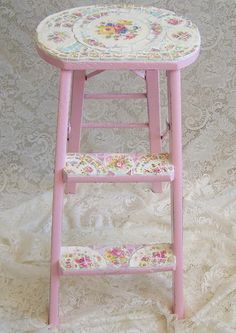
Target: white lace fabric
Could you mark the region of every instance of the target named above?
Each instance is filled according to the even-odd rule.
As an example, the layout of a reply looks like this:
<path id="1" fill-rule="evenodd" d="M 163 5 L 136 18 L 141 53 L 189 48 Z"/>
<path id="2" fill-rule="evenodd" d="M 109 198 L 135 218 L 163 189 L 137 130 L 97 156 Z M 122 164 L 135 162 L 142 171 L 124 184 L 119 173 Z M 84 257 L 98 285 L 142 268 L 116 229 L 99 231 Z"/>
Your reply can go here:
<path id="1" fill-rule="evenodd" d="M 171 273 L 159 273 L 131 276 L 113 276 L 62 278 L 60 309 L 61 324 L 58 328 L 50 329 L 46 326 L 48 305 L 50 237 L 53 166 L 58 88 L 58 72 L 39 58 L 34 47 L 33 36 L 37 25 L 44 17 L 64 9 L 102 2 L 94 1 L 71 1 L 2 0 L 0 4 L 1 49 L 0 62 L 1 91 L 0 96 L 1 119 L 0 124 L 0 222 L 0 333 L 33 332 L 138 333 L 171 332 L 184 333 L 233 333 L 236 329 L 236 274 L 235 270 L 236 234 L 235 219 L 236 213 L 235 196 L 236 174 L 235 170 L 236 138 L 235 86 L 236 78 L 235 66 L 234 1 L 211 0 L 187 1 L 133 1 L 138 5 L 151 5 L 165 8 L 190 19 L 198 26 L 202 37 L 202 49 L 199 61 L 183 71 L 183 140 L 184 174 L 184 270 L 186 319 L 178 322 L 171 313 Z M 170 241 L 169 190 L 167 185 L 163 186 L 163 194 L 153 194 L 148 185 L 116 184 L 82 184 L 76 195 L 66 196 L 63 229 L 63 245 L 136 244 Z M 86 152 L 148 152 L 148 136 L 146 130 L 97 129 L 82 131 L 82 149 Z M 146 122 L 145 101 L 85 101 L 85 120 L 92 122 L 115 121 Z M 88 90 L 96 92 L 139 92 L 145 89 L 143 80 L 128 72 L 106 72 L 88 81 Z M 163 125 L 167 108 L 164 74 L 161 78 Z"/>

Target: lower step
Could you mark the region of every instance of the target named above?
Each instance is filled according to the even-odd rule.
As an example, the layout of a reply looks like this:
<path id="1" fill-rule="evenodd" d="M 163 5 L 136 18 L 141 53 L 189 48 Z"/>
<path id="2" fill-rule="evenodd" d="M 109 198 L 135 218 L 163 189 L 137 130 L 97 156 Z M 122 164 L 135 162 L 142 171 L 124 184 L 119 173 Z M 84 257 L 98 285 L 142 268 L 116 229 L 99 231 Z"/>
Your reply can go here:
<path id="1" fill-rule="evenodd" d="M 145 182 L 172 181 L 174 178 L 174 166 L 169 162 L 169 153 L 149 154 L 129 154 L 113 153 L 109 154 L 97 153 L 90 154 L 76 153 L 68 153 L 65 167 L 63 171 L 63 177 L 65 182 L 134 182 Z"/>
<path id="2" fill-rule="evenodd" d="M 66 247 L 61 247 L 61 255 L 59 264 L 61 275 L 86 275 L 109 274 L 117 274 L 148 273 L 160 271 L 171 271 L 175 270 L 176 261 L 172 249 L 172 245 L 168 243 L 158 243 L 160 244 L 140 245 L 108 246 L 98 247 L 84 247 L 80 246 Z"/>

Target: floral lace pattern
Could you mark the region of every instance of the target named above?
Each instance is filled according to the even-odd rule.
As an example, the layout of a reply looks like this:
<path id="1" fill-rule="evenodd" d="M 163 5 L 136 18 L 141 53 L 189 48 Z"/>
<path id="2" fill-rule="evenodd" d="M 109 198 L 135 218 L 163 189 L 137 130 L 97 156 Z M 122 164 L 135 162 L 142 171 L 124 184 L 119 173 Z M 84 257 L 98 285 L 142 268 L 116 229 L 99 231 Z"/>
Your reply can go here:
<path id="1" fill-rule="evenodd" d="M 162 244 L 144 245 L 140 246 L 130 245 L 114 247 L 75 247 L 62 247 L 61 253 L 60 264 L 62 271 L 78 271 L 104 269 L 102 270 L 111 269 L 116 270 L 120 268 L 132 269 L 133 268 L 157 268 L 161 266 L 175 266 L 175 257 L 173 254 L 171 244 L 164 243 Z"/>
<path id="2" fill-rule="evenodd" d="M 80 176 L 104 176 L 109 175 L 113 176 L 124 175 L 165 175 L 173 178 L 174 169 L 173 165 L 169 162 L 169 153 L 151 154 L 100 154 L 102 153 L 92 154 L 70 153 L 67 156 L 66 165 L 64 169 L 65 173 L 69 175 Z"/>
<path id="3" fill-rule="evenodd" d="M 71 9 L 49 16 L 40 23 L 37 29 L 37 46 L 54 57 L 71 61 L 83 59 L 138 59 L 165 61 L 177 61 L 189 55 L 199 48 L 200 44 L 200 37 L 197 27 L 188 20 L 177 16 L 173 12 L 153 7 L 147 7 L 121 6 L 100 6 L 80 7 Z"/>

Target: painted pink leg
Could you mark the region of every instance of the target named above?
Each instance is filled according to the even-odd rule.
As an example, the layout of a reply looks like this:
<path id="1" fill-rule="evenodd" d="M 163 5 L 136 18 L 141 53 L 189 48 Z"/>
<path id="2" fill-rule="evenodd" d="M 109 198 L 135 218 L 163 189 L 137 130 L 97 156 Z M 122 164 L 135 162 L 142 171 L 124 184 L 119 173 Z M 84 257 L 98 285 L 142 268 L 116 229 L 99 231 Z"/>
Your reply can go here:
<path id="1" fill-rule="evenodd" d="M 66 71 L 62 70 L 60 76 L 59 104 L 58 108 L 57 127 L 55 158 L 55 171 L 54 178 L 53 201 L 52 226 L 51 251 L 51 268 L 50 291 L 50 297 L 49 320 L 49 324 L 54 325 L 58 324 L 59 300 L 59 275 L 58 264 L 60 256 L 61 236 L 61 227 L 63 215 L 63 202 L 64 186 L 62 178 L 62 169 L 64 168 L 66 156 L 67 134 L 67 127 L 69 115 L 71 90 L 72 76 L 72 71 Z"/>
<path id="2" fill-rule="evenodd" d="M 175 176 L 174 180 L 171 184 L 171 211 L 173 234 L 172 233 L 173 250 L 176 257 L 176 269 L 173 275 L 174 305 L 173 311 L 177 316 L 180 319 L 184 317 L 184 306 L 183 283 L 183 217 L 182 198 L 183 194 L 182 189 L 182 140 L 181 117 L 181 82 L 180 71 L 168 71 L 167 76 L 169 100 L 169 105 L 170 135 L 170 152 L 175 171 Z"/>
<path id="3" fill-rule="evenodd" d="M 79 152 L 80 148 L 81 126 L 82 122 L 83 108 L 84 97 L 85 75 L 85 71 L 74 71 L 73 76 L 72 98 L 71 113 L 70 122 L 71 128 L 69 136 L 68 148 L 68 152 Z M 76 191 L 76 186 L 75 182 L 70 184 L 66 184 L 65 193 L 69 193 L 74 194 Z"/>
<path id="4" fill-rule="evenodd" d="M 146 70 L 146 79 L 147 101 L 148 108 L 149 126 L 149 133 L 150 147 L 151 153 L 159 153 L 161 150 L 161 143 L 160 108 L 160 93 L 159 74 L 159 70 Z M 162 192 L 162 188 L 161 183 L 152 183 L 152 188 L 153 192 Z"/>

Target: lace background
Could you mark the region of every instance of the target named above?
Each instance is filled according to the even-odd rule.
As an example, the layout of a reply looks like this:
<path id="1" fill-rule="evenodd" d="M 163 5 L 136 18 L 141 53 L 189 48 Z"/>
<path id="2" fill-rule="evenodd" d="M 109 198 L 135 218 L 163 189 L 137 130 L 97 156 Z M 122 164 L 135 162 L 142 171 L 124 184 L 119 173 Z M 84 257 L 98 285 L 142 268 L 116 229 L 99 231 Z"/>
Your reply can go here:
<path id="1" fill-rule="evenodd" d="M 79 332 L 87 333 L 122 332 L 133 333 L 144 332 L 231 333 L 236 332 L 236 286 L 235 253 L 236 219 L 235 190 L 236 122 L 235 104 L 236 82 L 236 22 L 236 0 L 173 0 L 147 1 L 129 1 L 129 3 L 151 5 L 172 10 L 191 19 L 199 27 L 202 37 L 202 49 L 199 61 L 183 71 L 183 143 L 184 165 L 184 234 L 186 319 L 178 322 L 171 313 L 171 273 L 162 273 L 138 276 L 119 276 L 68 278 L 62 280 L 60 313 L 61 325 L 49 332 L 66 333 Z M 99 1 L 59 0 L 0 0 L 1 7 L 0 64 L 1 87 L 0 96 L 1 110 L 0 133 L 0 190 L 1 200 L 0 247 L 1 251 L 0 290 L 0 332 L 48 332 L 46 325 L 49 281 L 49 260 L 53 164 L 58 90 L 58 71 L 41 60 L 35 51 L 33 37 L 36 26 L 47 15 L 70 7 L 95 4 Z M 70 245 L 133 242 L 168 241 L 170 226 L 168 185 L 160 196 L 152 193 L 148 185 L 82 185 L 75 196 L 65 196 L 65 209 L 63 243 Z M 83 130 L 82 151 L 146 151 L 148 147 L 147 130 Z M 135 101 L 88 101 L 85 105 L 85 119 L 89 121 L 122 121 L 142 121 L 146 119 L 145 102 Z M 107 91 L 124 92 L 145 90 L 141 79 L 128 72 L 115 73 L 107 72 L 90 80 L 87 87 L 91 91 Z M 162 110 L 164 115 L 167 107 L 165 82 L 162 76 Z M 100 1 L 105 4 L 126 3 L 126 1 Z"/>

